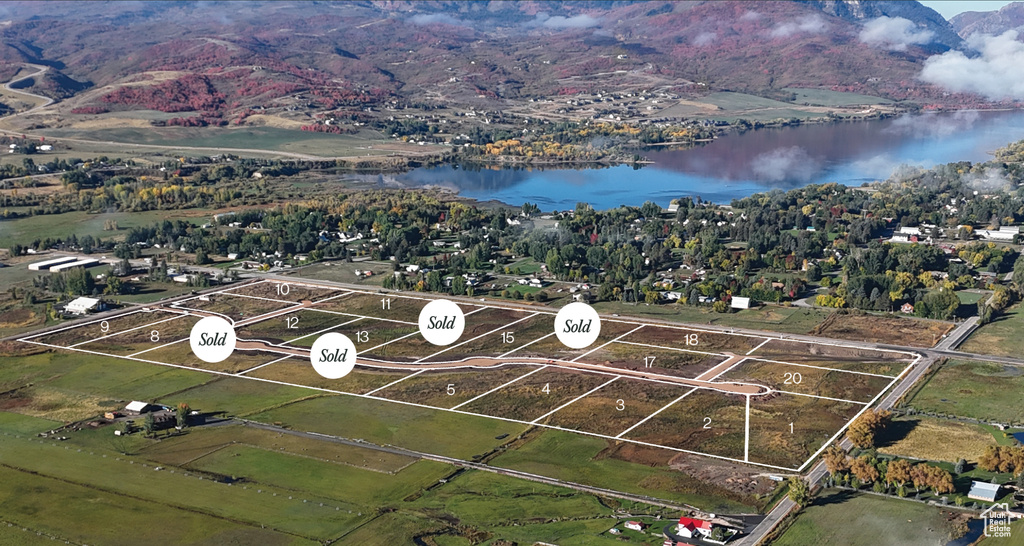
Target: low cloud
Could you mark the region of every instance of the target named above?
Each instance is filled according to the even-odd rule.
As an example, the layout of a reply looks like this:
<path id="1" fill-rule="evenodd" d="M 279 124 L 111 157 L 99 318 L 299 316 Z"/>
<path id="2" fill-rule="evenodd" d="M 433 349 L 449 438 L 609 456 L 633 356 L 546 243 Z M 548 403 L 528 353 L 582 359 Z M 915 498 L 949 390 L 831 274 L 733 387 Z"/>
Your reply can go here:
<path id="1" fill-rule="evenodd" d="M 970 188 L 977 191 L 988 192 L 1011 189 L 1012 183 L 1007 176 L 1003 168 L 999 167 L 987 167 L 981 172 L 973 172 L 965 174 L 961 181 Z"/>
<path id="2" fill-rule="evenodd" d="M 707 46 L 715 42 L 717 38 L 717 33 L 713 32 L 702 32 L 696 36 L 693 41 L 693 44 L 699 47 Z"/>
<path id="3" fill-rule="evenodd" d="M 776 25 L 768 34 L 774 38 L 782 38 L 802 33 L 811 34 L 817 34 L 825 32 L 828 28 L 828 24 L 824 18 L 818 15 L 807 15 L 799 18 L 793 21 L 789 21 Z"/>
<path id="4" fill-rule="evenodd" d="M 751 161 L 751 170 L 757 180 L 768 182 L 799 182 L 804 183 L 808 182 L 819 172 L 820 168 L 818 161 L 813 158 L 801 147 L 795 146 L 786 148 L 781 148 L 760 154 Z"/>
<path id="5" fill-rule="evenodd" d="M 432 14 L 419 14 L 412 16 L 409 20 L 411 23 L 419 25 L 443 24 L 459 26 L 463 25 L 462 21 L 443 13 L 434 13 Z"/>
<path id="6" fill-rule="evenodd" d="M 553 29 L 578 28 L 590 28 L 600 24 L 600 19 L 584 14 L 569 17 L 561 16 L 551 16 L 545 12 L 538 12 L 530 26 L 536 26 Z"/>
<path id="7" fill-rule="evenodd" d="M 935 35 L 933 31 L 920 28 L 913 22 L 905 18 L 881 16 L 866 23 L 860 33 L 859 38 L 861 42 L 877 47 L 883 47 L 895 51 L 904 51 L 911 45 L 918 45 L 930 43 Z"/>
<path id="8" fill-rule="evenodd" d="M 761 14 L 755 11 L 747 11 L 738 19 L 743 22 L 749 22 L 758 20 L 761 18 Z"/>
<path id="9" fill-rule="evenodd" d="M 960 51 L 949 51 L 940 55 L 931 56 L 925 62 L 919 79 L 940 86 L 949 91 L 976 93 L 982 95 L 991 100 L 1002 100 L 1007 99 L 1024 100 L 1024 78 L 1020 77 L 1021 67 L 1024 67 L 1024 43 L 1017 40 L 1018 34 L 1017 30 L 1011 30 L 997 36 L 974 34 L 967 41 L 969 46 L 981 53 L 978 57 L 970 58 Z"/>
<path id="10" fill-rule="evenodd" d="M 884 131 L 910 135 L 917 138 L 936 137 L 945 137 L 972 127 L 979 117 L 979 112 L 972 110 L 960 110 L 952 115 L 933 113 L 922 114 L 918 115 L 908 114 L 895 119 Z"/>

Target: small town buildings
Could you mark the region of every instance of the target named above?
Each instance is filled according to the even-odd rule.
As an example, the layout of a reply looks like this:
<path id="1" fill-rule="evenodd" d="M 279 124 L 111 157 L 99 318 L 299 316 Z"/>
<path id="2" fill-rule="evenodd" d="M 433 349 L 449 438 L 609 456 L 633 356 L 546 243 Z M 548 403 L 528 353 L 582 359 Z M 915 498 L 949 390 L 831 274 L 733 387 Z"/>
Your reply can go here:
<path id="1" fill-rule="evenodd" d="M 638 531 L 642 532 L 646 526 L 644 523 L 637 521 L 627 521 L 624 525 L 624 527 L 631 530 Z"/>
<path id="2" fill-rule="evenodd" d="M 733 297 L 730 302 L 730 306 L 735 309 L 750 309 L 751 301 L 749 297 Z"/>
<path id="3" fill-rule="evenodd" d="M 710 536 L 712 532 L 713 526 L 710 521 L 685 517 L 681 517 L 677 526 L 677 534 L 682 537 L 689 538 L 698 538 Z"/>
<path id="4" fill-rule="evenodd" d="M 100 265 L 99 259 L 86 258 L 84 259 L 79 259 L 75 261 L 52 266 L 48 269 L 52 273 L 54 273 L 67 270 L 78 267 L 88 268 Z"/>
<path id="5" fill-rule="evenodd" d="M 995 502 L 997 498 L 1000 489 L 1000 485 L 985 482 L 973 481 L 971 488 L 968 494 L 969 499 L 977 500 L 987 502 Z"/>
<path id="6" fill-rule="evenodd" d="M 54 266 L 78 261 L 78 258 L 73 256 L 66 256 L 62 257 L 52 258 L 47 260 L 33 263 L 28 265 L 28 269 L 33 271 L 46 270 Z"/>
<path id="7" fill-rule="evenodd" d="M 908 314 L 913 314 L 914 312 L 914 307 L 912 304 L 908 303 L 904 303 L 901 307 L 900 309 L 901 313 Z"/>
<path id="8" fill-rule="evenodd" d="M 138 401 L 133 401 L 125 406 L 124 410 L 127 415 L 139 415 L 157 410 L 158 408 L 146 402 Z"/>
<path id="9" fill-rule="evenodd" d="M 65 307 L 64 311 L 71 314 L 80 315 L 85 315 L 91 312 L 96 312 L 106 310 L 106 303 L 97 298 L 83 297 L 79 297 L 69 302 Z"/>

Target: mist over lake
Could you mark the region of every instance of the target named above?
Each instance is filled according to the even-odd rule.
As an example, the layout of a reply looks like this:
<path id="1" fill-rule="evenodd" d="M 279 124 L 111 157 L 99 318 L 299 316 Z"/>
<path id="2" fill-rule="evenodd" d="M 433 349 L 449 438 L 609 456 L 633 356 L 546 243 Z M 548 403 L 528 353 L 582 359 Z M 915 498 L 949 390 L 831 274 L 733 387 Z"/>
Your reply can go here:
<path id="1" fill-rule="evenodd" d="M 837 182 L 854 186 L 886 179 L 901 165 L 925 167 L 956 161 L 982 162 L 991 159 L 993 150 L 1024 137 L 1024 111 L 963 111 L 954 113 L 905 115 L 895 119 L 763 129 L 722 137 L 706 145 L 684 150 L 649 149 L 641 153 L 655 163 L 638 169 L 628 165 L 600 168 L 497 169 L 450 166 L 417 169 L 397 176 L 394 181 L 404 186 L 440 186 L 479 200 L 496 200 L 513 205 L 531 202 L 546 210 L 571 208 L 581 200 L 601 209 L 624 205 L 639 205 L 649 200 L 667 207 L 671 199 L 683 196 L 699 196 L 705 200 L 721 203 L 776 188 L 789 189 L 813 183 Z"/>

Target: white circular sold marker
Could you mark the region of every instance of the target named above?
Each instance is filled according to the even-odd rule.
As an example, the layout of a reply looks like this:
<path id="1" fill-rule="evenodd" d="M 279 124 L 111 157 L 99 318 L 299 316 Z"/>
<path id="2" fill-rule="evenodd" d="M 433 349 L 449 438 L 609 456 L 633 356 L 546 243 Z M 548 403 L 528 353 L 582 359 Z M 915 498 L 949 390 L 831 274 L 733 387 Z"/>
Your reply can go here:
<path id="1" fill-rule="evenodd" d="M 223 318 L 215 316 L 207 316 L 196 323 L 193 327 L 190 334 L 190 345 L 193 352 L 198 358 L 208 363 L 217 363 L 226 360 L 234 352 L 236 345 L 236 336 L 233 326 Z"/>
<path id="2" fill-rule="evenodd" d="M 443 300 L 434 300 L 427 304 L 420 312 L 418 323 L 421 335 L 430 343 L 441 346 L 452 344 L 462 336 L 465 328 L 465 317 L 461 308 L 453 301 L 441 299 Z"/>
<path id="3" fill-rule="evenodd" d="M 352 341 L 345 335 L 335 332 L 329 332 L 317 338 L 311 347 L 310 359 L 315 371 L 327 379 L 338 379 L 350 373 L 354 368 L 356 361 L 356 350 Z"/>
<path id="4" fill-rule="evenodd" d="M 592 345 L 598 338 L 601 328 L 600 318 L 595 310 L 588 304 L 581 302 L 573 302 L 560 309 L 555 318 L 555 333 L 560 342 L 571 349 L 581 349 Z"/>

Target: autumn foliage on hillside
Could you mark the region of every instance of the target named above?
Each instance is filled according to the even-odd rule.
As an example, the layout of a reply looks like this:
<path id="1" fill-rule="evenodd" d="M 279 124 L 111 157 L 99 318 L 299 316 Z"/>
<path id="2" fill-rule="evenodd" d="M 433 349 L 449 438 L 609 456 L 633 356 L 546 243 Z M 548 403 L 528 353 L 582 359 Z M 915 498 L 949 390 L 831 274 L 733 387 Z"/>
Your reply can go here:
<path id="1" fill-rule="evenodd" d="M 133 106 L 166 112 L 175 112 L 209 110 L 215 111 L 222 107 L 225 96 L 216 90 L 208 78 L 195 74 L 189 74 L 154 86 L 124 87 L 102 97 L 103 102 Z"/>

